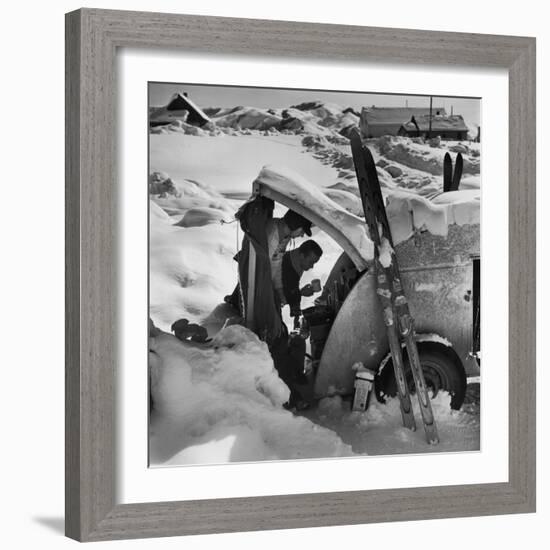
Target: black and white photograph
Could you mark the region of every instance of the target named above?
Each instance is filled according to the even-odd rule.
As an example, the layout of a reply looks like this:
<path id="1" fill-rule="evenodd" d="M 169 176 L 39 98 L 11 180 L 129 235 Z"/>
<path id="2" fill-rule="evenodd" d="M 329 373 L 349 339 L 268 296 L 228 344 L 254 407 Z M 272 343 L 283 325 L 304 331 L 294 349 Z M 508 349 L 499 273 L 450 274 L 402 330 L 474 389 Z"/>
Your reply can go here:
<path id="1" fill-rule="evenodd" d="M 148 87 L 149 305 L 149 466 L 154 467 L 367 456 L 480 451 L 481 374 L 480 295 L 481 103 L 480 98 L 320 90 L 259 88 L 188 83 L 150 82 Z"/>

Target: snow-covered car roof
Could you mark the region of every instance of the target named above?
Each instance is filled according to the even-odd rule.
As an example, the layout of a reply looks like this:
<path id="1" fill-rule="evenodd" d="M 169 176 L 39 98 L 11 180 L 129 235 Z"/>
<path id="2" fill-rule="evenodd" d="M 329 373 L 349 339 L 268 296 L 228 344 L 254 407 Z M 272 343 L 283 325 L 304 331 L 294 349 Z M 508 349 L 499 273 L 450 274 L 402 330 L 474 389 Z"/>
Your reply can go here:
<path id="1" fill-rule="evenodd" d="M 430 200 L 424 197 L 405 191 L 394 192 L 388 199 L 386 211 L 392 233 L 393 241 L 395 245 L 408 239 L 417 231 L 427 231 L 434 235 L 446 237 L 451 225 L 480 225 L 480 189 L 475 189 L 442 193 Z"/>
<path id="2" fill-rule="evenodd" d="M 352 214 L 327 197 L 319 188 L 292 170 L 285 168 L 270 166 L 264 166 L 253 184 L 253 192 L 271 199 L 299 213 L 330 236 L 344 249 L 359 271 L 363 271 L 374 257 L 374 246 L 368 235 L 368 230 L 364 220 Z"/>

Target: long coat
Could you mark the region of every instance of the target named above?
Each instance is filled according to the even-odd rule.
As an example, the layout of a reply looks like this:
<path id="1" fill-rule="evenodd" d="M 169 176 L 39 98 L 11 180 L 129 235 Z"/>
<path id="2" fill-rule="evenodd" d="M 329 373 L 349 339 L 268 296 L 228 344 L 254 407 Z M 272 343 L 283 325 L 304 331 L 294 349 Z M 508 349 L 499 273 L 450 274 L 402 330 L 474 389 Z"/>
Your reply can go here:
<path id="1" fill-rule="evenodd" d="M 239 268 L 239 280 L 243 301 L 247 304 L 250 246 L 253 246 L 256 253 L 255 284 L 253 318 L 254 331 L 269 345 L 285 332 L 277 297 L 273 287 L 270 260 L 269 256 L 266 230 L 267 222 L 272 218 L 274 205 L 273 201 L 261 196 L 255 196 L 248 200 L 237 212 L 236 216 L 245 235 L 238 258 Z"/>

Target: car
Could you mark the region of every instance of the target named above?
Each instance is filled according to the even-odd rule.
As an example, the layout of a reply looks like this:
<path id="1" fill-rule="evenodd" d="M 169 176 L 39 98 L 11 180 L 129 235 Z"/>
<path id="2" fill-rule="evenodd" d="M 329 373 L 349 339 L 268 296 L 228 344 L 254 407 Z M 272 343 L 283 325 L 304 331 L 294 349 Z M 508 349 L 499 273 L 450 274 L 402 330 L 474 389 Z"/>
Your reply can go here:
<path id="1" fill-rule="evenodd" d="M 480 372 L 480 263 L 479 190 L 468 190 L 443 194 L 430 200 L 411 193 L 395 193 L 389 196 L 386 210 L 391 229 L 403 286 L 415 324 L 417 345 L 427 386 L 433 397 L 443 390 L 451 395 L 451 408 L 459 409 L 464 400 L 468 376 L 478 376 Z M 395 380 L 382 311 L 377 294 L 373 245 L 368 236 L 365 220 L 338 205 L 323 193 L 321 189 L 288 170 L 265 167 L 253 183 L 253 196 L 265 197 L 299 213 L 335 240 L 343 250 L 334 265 L 315 304 L 302 312 L 310 330 L 310 350 L 315 376 L 313 387 L 314 396 L 319 399 L 332 395 L 351 395 L 354 390 L 355 372 L 352 367 L 358 362 L 376 372 L 375 387 L 379 400 L 396 393 Z M 413 391 L 412 377 L 406 360 L 406 373 Z"/>

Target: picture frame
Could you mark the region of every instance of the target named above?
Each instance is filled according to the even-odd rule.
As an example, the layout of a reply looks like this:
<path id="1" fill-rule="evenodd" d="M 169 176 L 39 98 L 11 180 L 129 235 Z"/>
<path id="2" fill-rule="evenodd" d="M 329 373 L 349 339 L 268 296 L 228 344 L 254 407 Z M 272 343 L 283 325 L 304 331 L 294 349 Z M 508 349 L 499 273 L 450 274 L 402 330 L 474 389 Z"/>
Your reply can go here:
<path id="1" fill-rule="evenodd" d="M 83 9 L 66 14 L 66 535 L 80 541 L 90 541 L 308 527 L 534 512 L 536 504 L 535 393 L 535 38 L 290 22 L 90 9 Z M 126 47 L 179 49 L 213 55 L 234 54 L 275 57 L 410 63 L 431 65 L 470 66 L 508 69 L 509 76 L 509 478 L 507 482 L 428 487 L 128 504 L 115 502 L 116 404 L 117 318 L 116 273 L 117 182 L 116 173 L 116 101 L 115 62 L 117 49 Z"/>

